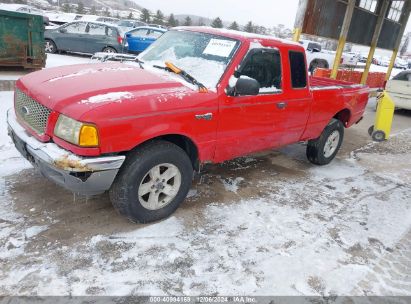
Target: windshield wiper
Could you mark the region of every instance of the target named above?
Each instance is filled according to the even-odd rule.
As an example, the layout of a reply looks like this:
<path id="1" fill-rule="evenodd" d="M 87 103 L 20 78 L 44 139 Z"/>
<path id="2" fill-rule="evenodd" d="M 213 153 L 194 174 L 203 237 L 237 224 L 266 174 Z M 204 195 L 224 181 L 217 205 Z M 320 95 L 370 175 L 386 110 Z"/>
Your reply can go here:
<path id="1" fill-rule="evenodd" d="M 184 80 L 194 85 L 198 86 L 200 94 L 201 93 L 208 93 L 208 89 L 201 83 L 198 81 L 191 75 L 185 71 L 177 67 L 173 64 L 170 62 L 165 62 L 165 67 L 154 65 L 153 67 L 165 70 L 176 74 L 181 76 Z"/>
<path id="2" fill-rule="evenodd" d="M 139 65 L 141 69 L 144 69 L 144 65 L 143 67 L 144 62 L 142 61 L 137 57 L 136 56 L 135 60 Z"/>
<path id="3" fill-rule="evenodd" d="M 138 63 L 141 69 L 145 69 L 144 68 L 143 66 L 144 62 L 140 60 L 137 56 L 133 55 L 123 54 L 103 53 L 100 52 L 93 55 L 91 59 L 96 59 L 102 61 L 100 62 L 105 62 L 109 60 L 112 61 L 118 61 L 122 62 L 127 61 L 133 61 Z"/>

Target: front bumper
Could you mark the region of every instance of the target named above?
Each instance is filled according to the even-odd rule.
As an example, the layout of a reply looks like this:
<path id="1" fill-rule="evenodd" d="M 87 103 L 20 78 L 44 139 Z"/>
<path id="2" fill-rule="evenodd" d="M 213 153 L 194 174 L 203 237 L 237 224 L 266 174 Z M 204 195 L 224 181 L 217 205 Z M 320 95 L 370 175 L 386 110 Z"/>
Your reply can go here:
<path id="1" fill-rule="evenodd" d="M 53 143 L 44 143 L 39 141 L 28 133 L 17 121 L 14 110 L 10 108 L 7 113 L 8 132 L 14 143 L 18 151 L 28 160 L 46 177 L 53 181 L 57 184 L 75 193 L 83 195 L 94 195 L 102 193 L 109 189 L 125 159 L 125 156 L 89 157 L 80 157 L 68 151 L 61 148 Z"/>

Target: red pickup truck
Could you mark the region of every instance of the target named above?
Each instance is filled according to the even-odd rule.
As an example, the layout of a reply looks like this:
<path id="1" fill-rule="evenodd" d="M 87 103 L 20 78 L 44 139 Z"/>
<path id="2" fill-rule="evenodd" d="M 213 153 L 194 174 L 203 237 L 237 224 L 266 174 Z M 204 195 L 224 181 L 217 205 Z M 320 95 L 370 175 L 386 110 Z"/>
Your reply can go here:
<path id="1" fill-rule="evenodd" d="M 343 139 L 344 129 L 361 120 L 368 98 L 368 87 L 339 81 L 308 76 L 304 48 L 298 44 L 269 37 L 201 27 L 181 27 L 167 32 L 133 62 L 123 63 L 99 63 L 51 68 L 29 74 L 16 81 L 15 106 L 8 113 L 9 132 L 18 150 L 46 176 L 58 184 L 76 193 L 92 195 L 109 191 L 111 201 L 118 211 L 133 221 L 148 222 L 162 219 L 175 211 L 185 198 L 191 186 L 193 174 L 205 163 L 218 163 L 258 151 L 282 146 L 301 141 L 307 141 L 307 157 L 313 164 L 326 165 L 336 156 Z"/>

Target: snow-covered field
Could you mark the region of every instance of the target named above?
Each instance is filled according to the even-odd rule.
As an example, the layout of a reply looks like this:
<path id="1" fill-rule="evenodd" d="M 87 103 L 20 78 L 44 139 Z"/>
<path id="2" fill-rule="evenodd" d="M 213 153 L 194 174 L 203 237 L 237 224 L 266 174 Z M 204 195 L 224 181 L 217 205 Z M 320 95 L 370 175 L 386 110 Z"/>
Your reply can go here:
<path id="1" fill-rule="evenodd" d="M 360 148 L 350 153 L 342 153 L 330 166 L 316 167 L 306 161 L 304 144 L 294 145 L 278 151 L 271 151 L 221 164 L 207 167 L 203 173 L 193 184 L 190 197 L 174 215 L 161 222 L 145 225 L 132 224 L 114 212 L 106 195 L 89 199 L 77 198 L 41 177 L 16 151 L 7 135 L 6 109 L 12 106 L 12 92 L 0 92 L 0 295 L 252 295 L 411 295 L 411 229 L 411 129 L 401 131 L 389 141 L 377 145 L 356 137 L 356 132 L 367 132 L 357 126 L 348 135 Z M 77 57 L 53 55 L 49 57 L 50 65 L 89 61 L 83 57 Z"/>

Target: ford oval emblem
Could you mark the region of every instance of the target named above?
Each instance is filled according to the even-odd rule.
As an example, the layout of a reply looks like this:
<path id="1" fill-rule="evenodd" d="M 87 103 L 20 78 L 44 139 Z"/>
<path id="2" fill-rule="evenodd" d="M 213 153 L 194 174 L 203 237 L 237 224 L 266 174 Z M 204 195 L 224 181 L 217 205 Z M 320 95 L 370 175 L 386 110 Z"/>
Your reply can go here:
<path id="1" fill-rule="evenodd" d="M 28 116 L 30 113 L 29 108 L 25 106 L 21 107 L 22 114 L 25 116 Z"/>

